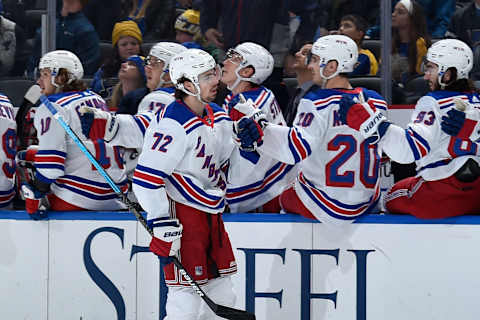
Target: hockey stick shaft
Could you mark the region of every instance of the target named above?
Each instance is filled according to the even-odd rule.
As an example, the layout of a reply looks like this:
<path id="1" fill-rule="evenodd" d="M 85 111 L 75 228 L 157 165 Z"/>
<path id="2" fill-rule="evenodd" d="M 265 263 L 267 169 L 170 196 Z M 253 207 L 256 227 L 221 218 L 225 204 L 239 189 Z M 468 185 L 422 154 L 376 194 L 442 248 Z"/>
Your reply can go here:
<path id="1" fill-rule="evenodd" d="M 62 116 L 49 100 L 43 94 L 40 98 L 41 102 L 45 105 L 55 118 L 60 124 L 70 137 L 104 178 L 117 195 L 127 206 L 129 210 L 133 212 L 137 219 L 146 230 L 153 238 L 154 235 L 153 230 L 148 225 L 145 219 L 130 200 L 122 193 L 120 189 L 115 183 L 111 177 L 99 163 L 76 134 L 65 121 Z M 177 257 L 173 256 L 172 258 L 175 265 L 193 289 L 205 302 L 214 313 L 227 319 L 236 320 L 244 319 L 247 320 L 254 320 L 255 316 L 242 310 L 234 309 L 219 305 L 213 302 L 205 293 L 185 269 Z M 227 314 L 231 312 L 231 316 Z"/>
<path id="2" fill-rule="evenodd" d="M 153 237 L 153 231 L 149 227 L 145 219 L 136 209 L 133 203 L 126 196 L 115 183 L 111 177 L 99 163 L 76 134 L 65 121 L 62 116 L 49 100 L 43 94 L 40 98 L 41 102 L 44 104 L 54 117 L 60 124 L 70 137 L 85 155 L 103 177 L 119 198 L 127 205 L 128 209 L 132 211 L 135 215 L 137 219 L 147 231 Z"/>

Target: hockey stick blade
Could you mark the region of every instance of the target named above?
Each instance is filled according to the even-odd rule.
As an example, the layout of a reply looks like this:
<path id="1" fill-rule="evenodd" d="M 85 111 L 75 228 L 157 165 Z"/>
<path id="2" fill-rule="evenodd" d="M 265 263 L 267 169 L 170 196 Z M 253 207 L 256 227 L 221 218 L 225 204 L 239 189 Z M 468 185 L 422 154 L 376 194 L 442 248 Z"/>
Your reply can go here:
<path id="1" fill-rule="evenodd" d="M 136 217 L 139 222 L 152 237 L 154 236 L 153 230 L 148 225 L 146 220 L 136 208 L 135 204 L 128 199 L 125 194 L 121 192 L 120 188 L 116 185 L 111 177 L 99 163 L 76 134 L 65 121 L 62 116 L 49 100 L 43 94 L 40 98 L 41 102 L 45 105 L 66 132 L 94 166 L 110 186 L 116 194 L 128 208 Z M 174 263 L 192 288 L 205 302 L 215 314 L 226 319 L 233 320 L 255 320 L 255 315 L 242 310 L 239 310 L 219 305 L 213 302 L 187 272 L 177 257 L 172 257 Z"/>

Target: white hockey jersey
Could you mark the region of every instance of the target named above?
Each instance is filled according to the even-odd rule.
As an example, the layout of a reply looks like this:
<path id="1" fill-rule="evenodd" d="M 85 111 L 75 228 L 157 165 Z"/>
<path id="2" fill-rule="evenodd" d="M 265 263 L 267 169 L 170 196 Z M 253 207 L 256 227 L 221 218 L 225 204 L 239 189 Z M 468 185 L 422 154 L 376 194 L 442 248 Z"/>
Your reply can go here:
<path id="1" fill-rule="evenodd" d="M 0 94 L 0 133 L 2 141 L 2 147 L 0 153 L 1 172 L 0 177 L 0 208 L 4 208 L 10 205 L 11 202 L 15 195 L 14 182 L 16 147 L 16 126 L 14 108 L 7 96 L 1 93 Z"/>
<path id="2" fill-rule="evenodd" d="M 340 220 L 351 221 L 375 207 L 380 194 L 378 170 L 381 153 L 376 144 L 364 139 L 360 133 L 344 124 L 340 121 L 338 104 L 343 94 L 358 96 L 359 92 L 363 90 L 365 97 L 381 110 L 386 110 L 387 105 L 383 98 L 376 92 L 360 88 L 350 90 L 330 89 L 320 89 L 310 92 L 300 101 L 296 117 L 292 128 L 269 124 L 264 131 L 263 144 L 257 149 L 262 153 L 266 154 L 285 163 L 292 164 L 300 162 L 299 173 L 295 182 L 295 191 L 304 205 L 322 222 L 340 223 Z"/>
<path id="3" fill-rule="evenodd" d="M 289 165 L 281 162 L 267 155 L 262 155 L 255 153 L 241 151 L 237 146 L 232 153 L 232 159 L 229 171 L 227 190 L 227 201 L 230 208 L 231 212 L 247 212 L 261 206 L 279 195 L 295 178 L 296 174 L 294 165 Z M 262 86 L 250 90 L 242 93 L 245 98 L 254 101 L 256 107 L 262 111 L 270 123 L 284 126 L 286 124 L 274 95 L 270 90 Z M 222 108 L 228 113 L 228 103 L 236 97 L 231 93 L 226 98 Z"/>
<path id="4" fill-rule="evenodd" d="M 164 108 L 174 101 L 175 101 L 174 92 L 175 94 L 175 87 L 167 87 L 165 88 L 160 88 L 156 89 L 145 96 L 141 101 L 138 107 L 137 113 L 150 112 L 155 113 L 159 108 Z"/>
<path id="5" fill-rule="evenodd" d="M 145 134 L 144 145 L 133 177 L 133 190 L 142 207 L 148 212 L 148 219 L 169 216 L 168 198 L 206 212 L 215 214 L 223 211 L 225 206 L 226 174 L 230 155 L 234 147 L 232 133 L 232 122 L 226 113 L 216 104 L 210 103 L 206 108 L 206 117 L 200 118 L 181 102 L 177 101 L 167 106 L 163 113 L 157 112 L 155 118 L 151 122 Z"/>
<path id="6" fill-rule="evenodd" d="M 79 148 L 67 134 L 61 125 L 54 118 L 46 106 L 42 104 L 38 108 L 35 114 L 34 123 L 39 141 L 39 149 L 35 157 L 35 166 L 37 170 L 37 178 L 51 184 L 50 189 L 56 196 L 69 203 L 90 210 L 110 210 L 125 209 L 124 205 L 110 187 L 102 176 L 93 166 Z M 124 168 L 121 149 L 110 145 L 101 140 L 93 141 L 89 140 L 82 134 L 78 111 L 80 107 L 85 105 L 90 107 L 105 108 L 105 103 L 103 99 L 92 91 L 88 90 L 83 92 L 71 92 L 52 95 L 47 97 L 59 111 L 75 133 L 82 139 L 85 145 L 124 193 L 128 188 Z"/>
<path id="7" fill-rule="evenodd" d="M 456 137 L 452 137 L 441 130 L 441 119 L 450 109 L 455 108 L 454 99 L 462 99 L 469 103 L 470 107 L 466 110 L 467 118 L 480 121 L 479 111 L 480 107 L 480 96 L 475 93 L 471 94 L 446 91 L 434 91 L 418 100 L 408 126 L 405 130 L 399 127 L 391 125 L 379 144 L 383 150 L 392 160 L 402 163 L 416 162 L 417 174 L 428 181 L 440 180 L 452 176 L 470 157 L 479 163 L 477 143 L 467 140 L 463 140 Z"/>

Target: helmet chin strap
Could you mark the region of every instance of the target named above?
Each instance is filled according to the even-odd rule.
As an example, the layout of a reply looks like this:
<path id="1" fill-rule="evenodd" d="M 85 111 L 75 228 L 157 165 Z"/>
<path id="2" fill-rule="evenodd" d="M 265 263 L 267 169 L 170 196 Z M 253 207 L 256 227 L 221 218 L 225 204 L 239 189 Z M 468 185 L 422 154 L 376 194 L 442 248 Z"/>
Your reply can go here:
<path id="1" fill-rule="evenodd" d="M 198 85 L 197 84 L 192 82 L 194 84 L 195 88 L 198 93 L 193 93 L 186 89 L 182 83 L 178 88 L 188 95 L 191 96 L 196 97 L 198 101 L 204 104 L 208 104 L 208 102 L 203 101 L 203 99 L 201 97 L 201 91 Z"/>
<path id="2" fill-rule="evenodd" d="M 162 72 L 162 74 L 160 78 L 159 85 L 158 83 L 157 88 L 160 88 L 164 86 L 165 85 L 170 85 L 174 83 L 172 81 L 168 81 L 164 80 L 164 76 L 166 75 L 168 71 L 167 70 L 169 69 L 164 69 Z"/>
<path id="3" fill-rule="evenodd" d="M 332 75 L 328 76 L 328 77 L 324 75 L 323 71 L 324 71 L 326 65 L 325 64 L 322 66 L 320 66 L 320 77 L 321 77 L 323 81 L 322 82 L 322 86 L 320 87 L 324 88 L 326 87 L 328 80 L 332 79 L 333 78 L 339 74 L 338 70 L 337 72 L 336 70 Z"/>
<path id="4" fill-rule="evenodd" d="M 236 79 L 234 83 L 230 86 L 227 85 L 227 88 L 231 91 L 232 91 L 237 87 L 241 80 L 242 81 L 247 81 L 251 80 L 249 78 L 245 78 L 239 75 L 239 71 L 243 68 L 240 64 L 235 70 L 235 74 L 237 78 Z"/>
<path id="5" fill-rule="evenodd" d="M 445 73 L 446 72 L 440 72 L 438 76 L 438 82 L 442 90 L 446 89 L 444 88 L 449 84 L 447 83 L 442 82 L 442 78 L 444 77 Z"/>

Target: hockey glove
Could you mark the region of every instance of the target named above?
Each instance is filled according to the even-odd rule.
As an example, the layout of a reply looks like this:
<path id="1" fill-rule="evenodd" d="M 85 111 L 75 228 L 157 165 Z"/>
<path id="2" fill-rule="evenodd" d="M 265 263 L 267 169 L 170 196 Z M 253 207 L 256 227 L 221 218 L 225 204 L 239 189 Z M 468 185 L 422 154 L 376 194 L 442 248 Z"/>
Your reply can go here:
<path id="1" fill-rule="evenodd" d="M 343 95 L 339 103 L 339 114 L 341 121 L 350 127 L 358 131 L 363 135 L 365 139 L 376 135 L 381 138 L 390 124 L 382 113 L 376 110 L 375 106 L 366 102 L 365 101 L 361 92 L 359 99 L 355 97 L 353 98 L 349 95 Z M 387 122 L 385 124 L 381 125 L 383 122 Z"/>
<path id="2" fill-rule="evenodd" d="M 475 140 L 478 136 L 477 132 L 474 135 L 475 128 L 479 122 L 467 118 L 466 110 L 469 109 L 469 104 L 461 99 L 454 99 L 455 107 L 448 111 L 446 116 L 442 116 L 441 129 L 447 134 L 452 136 L 456 136 L 462 139 L 470 139 Z"/>
<path id="3" fill-rule="evenodd" d="M 237 135 L 240 141 L 240 149 L 246 151 L 253 151 L 259 146 L 263 145 L 263 129 L 260 124 L 251 118 L 243 118 L 238 122 L 237 127 L 238 132 Z"/>
<path id="4" fill-rule="evenodd" d="M 27 147 L 27 149 L 19 151 L 16 153 L 16 157 L 15 161 L 18 166 L 24 168 L 24 167 L 33 166 L 35 160 L 35 156 L 38 150 L 38 145 L 31 145 Z"/>
<path id="5" fill-rule="evenodd" d="M 98 109 L 84 106 L 79 109 L 80 119 L 82 129 L 82 133 L 87 137 L 92 140 L 103 139 L 108 142 L 112 140 L 115 136 L 118 130 L 118 123 L 115 116 L 108 112 Z"/>
<path id="6" fill-rule="evenodd" d="M 175 256 L 181 245 L 180 239 L 182 235 L 183 228 L 178 219 L 158 218 L 156 219 L 148 220 L 147 222 L 150 227 L 153 230 L 154 234 L 150 243 L 150 251 L 157 255 L 164 266 L 172 262 L 170 256 Z"/>
<path id="7" fill-rule="evenodd" d="M 22 194 L 26 202 L 26 210 L 30 217 L 34 220 L 40 220 L 46 218 L 48 214 L 47 210 L 49 209 L 49 204 L 48 200 L 45 196 L 45 193 L 39 191 L 34 188 L 28 184 L 22 184 L 21 189 Z"/>
<path id="8" fill-rule="evenodd" d="M 242 94 L 240 94 L 232 100 L 228 105 L 230 118 L 234 121 L 234 131 L 240 141 L 235 141 L 240 144 L 240 149 L 247 151 L 254 151 L 257 146 L 262 145 L 263 129 L 269 124 L 265 116 L 260 110 L 256 108 L 254 102 L 250 99 L 246 100 Z M 241 122 L 243 126 L 239 126 Z"/>

